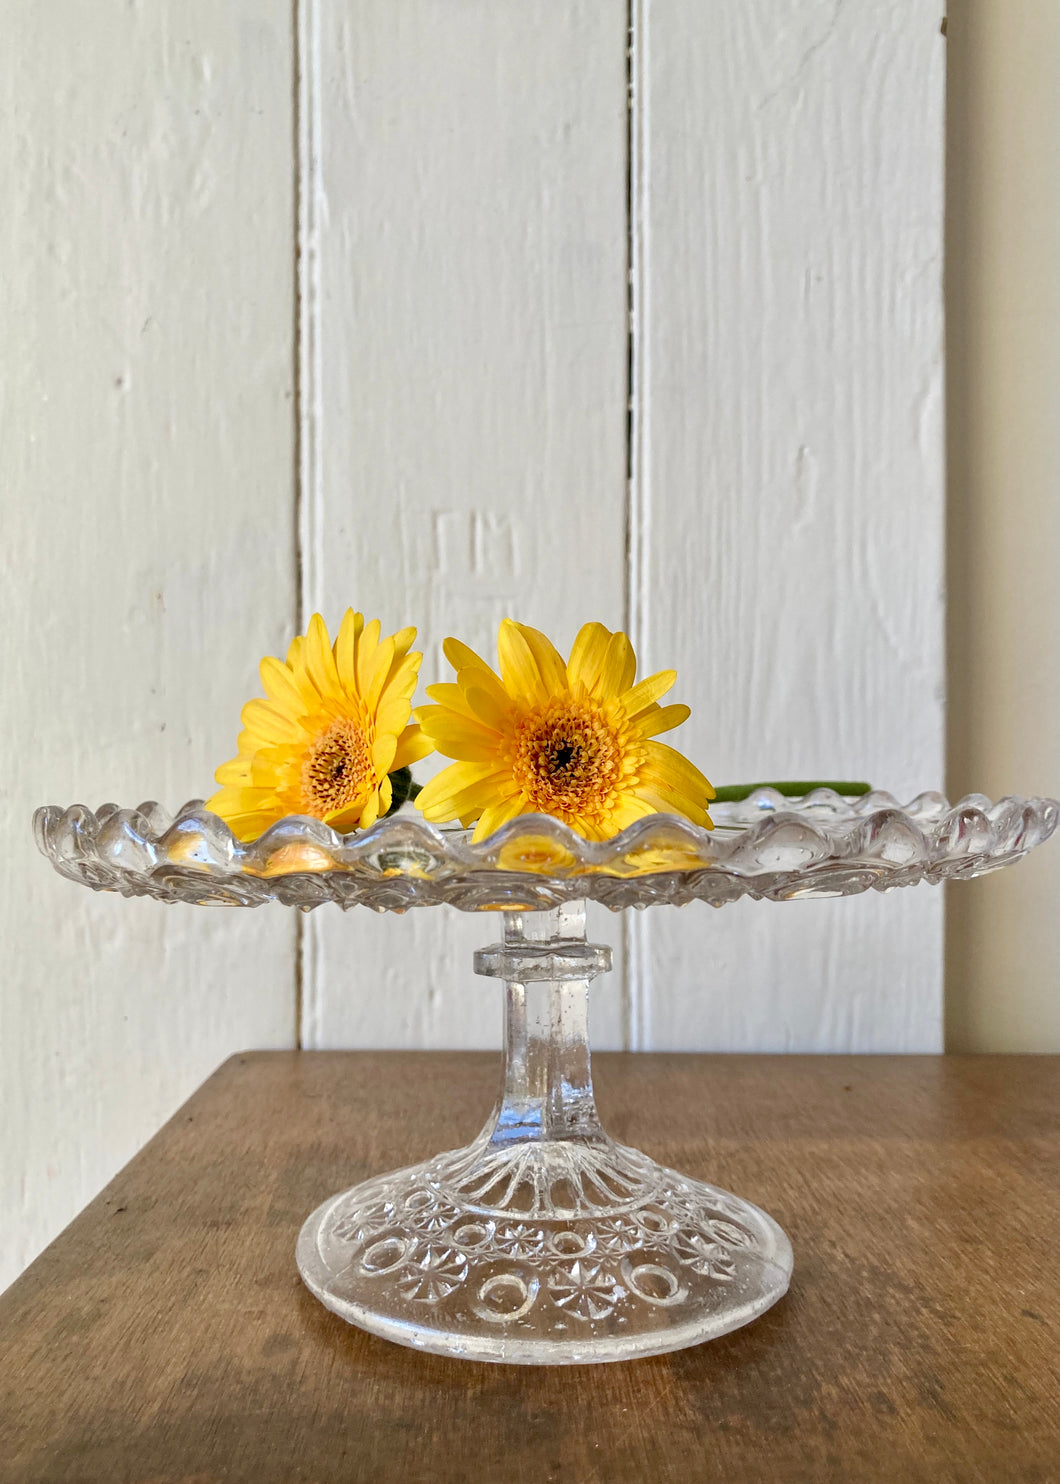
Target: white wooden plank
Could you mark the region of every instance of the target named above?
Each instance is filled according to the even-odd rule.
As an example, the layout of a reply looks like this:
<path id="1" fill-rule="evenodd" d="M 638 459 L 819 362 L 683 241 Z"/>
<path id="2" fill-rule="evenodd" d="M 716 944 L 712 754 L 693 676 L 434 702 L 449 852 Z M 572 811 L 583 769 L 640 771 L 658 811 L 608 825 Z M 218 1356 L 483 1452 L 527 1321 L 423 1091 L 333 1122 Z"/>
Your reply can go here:
<path id="1" fill-rule="evenodd" d="M 636 12 L 635 136 L 643 141 L 635 205 L 642 454 L 637 463 L 645 577 L 637 594 L 649 666 L 677 665 L 680 697 L 694 706 L 686 746 L 717 783 L 764 777 L 865 777 L 905 798 L 942 782 L 942 566 L 941 293 L 943 44 L 940 3 L 908 0 L 656 0 Z M 637 920 L 636 1044 L 729 1049 L 938 1050 L 941 1019 L 941 895 L 924 888 L 892 898 L 660 914 Z"/>
<path id="2" fill-rule="evenodd" d="M 303 492 L 307 612 L 319 606 L 333 623 L 349 603 L 395 627 L 415 621 L 424 640 L 424 680 L 448 675 L 439 646 L 452 633 L 489 653 L 504 614 L 535 624 L 566 646 L 584 619 L 623 623 L 626 460 L 626 10 L 624 0 L 492 0 L 486 4 L 431 0 L 313 0 L 301 33 L 319 44 L 303 47 L 303 69 L 318 66 L 319 148 L 312 147 L 313 109 L 303 101 L 303 158 L 319 160 L 320 178 L 303 186 L 319 209 L 318 293 L 304 283 L 305 348 L 318 336 L 319 394 L 307 397 L 308 439 L 319 452 L 319 473 Z M 471 949 L 497 936 L 497 922 L 434 909 L 400 919 L 318 913 L 307 923 L 303 1034 L 306 1045 L 496 1045 L 499 1010 L 495 987 L 474 982 Z M 599 1042 L 620 1039 L 621 981 L 600 990 Z M 605 931 L 616 942 L 621 924 L 607 917 Z"/>
<path id="3" fill-rule="evenodd" d="M 290 1045 L 294 1034 L 293 922 L 283 912 L 213 912 L 94 896 L 55 876 L 33 847 L 29 814 L 40 802 L 160 799 L 172 806 L 210 791 L 214 766 L 233 752 L 240 701 L 255 690 L 254 658 L 283 644 L 293 618 L 291 11 L 281 0 L 195 0 L 145 5 L 57 0 L 43 8 L 7 0 L 1 6 L 4 129 L 0 130 L 0 229 L 3 531 L 0 627 L 5 635 L 1 788 L 6 872 L 0 906 L 5 962 L 0 995 L 0 1205 L 5 1213 L 0 1284 L 13 1277 L 225 1056 L 240 1047 Z"/>

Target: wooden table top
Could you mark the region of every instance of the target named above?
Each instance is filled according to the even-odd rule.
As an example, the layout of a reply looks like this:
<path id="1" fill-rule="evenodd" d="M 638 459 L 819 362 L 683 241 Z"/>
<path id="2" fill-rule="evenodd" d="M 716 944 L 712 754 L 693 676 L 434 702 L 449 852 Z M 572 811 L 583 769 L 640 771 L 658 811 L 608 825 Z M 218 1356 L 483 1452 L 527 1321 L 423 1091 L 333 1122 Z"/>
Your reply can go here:
<path id="1" fill-rule="evenodd" d="M 253 1053 L 229 1060 L 0 1300 L 0 1479 L 38 1484 L 213 1484 L 218 1481 L 348 1484 L 352 1481 L 747 1481 L 808 1480 L 1055 1481 L 1060 1478 L 1060 1310 L 1056 1266 L 1060 1225 L 1060 1057 L 820 1057 L 600 1055 L 595 1063 L 598 1098 L 609 1131 L 678 1169 L 736 1191 L 770 1210 L 794 1241 L 795 1271 L 789 1296 L 752 1325 L 693 1349 L 627 1363 L 567 1368 L 494 1366 L 423 1355 L 353 1329 L 322 1308 L 301 1285 L 293 1260 L 300 1222 L 326 1196 L 368 1176 L 467 1141 L 486 1118 L 498 1077 L 498 1057 L 473 1053 L 279 1053 Z"/>

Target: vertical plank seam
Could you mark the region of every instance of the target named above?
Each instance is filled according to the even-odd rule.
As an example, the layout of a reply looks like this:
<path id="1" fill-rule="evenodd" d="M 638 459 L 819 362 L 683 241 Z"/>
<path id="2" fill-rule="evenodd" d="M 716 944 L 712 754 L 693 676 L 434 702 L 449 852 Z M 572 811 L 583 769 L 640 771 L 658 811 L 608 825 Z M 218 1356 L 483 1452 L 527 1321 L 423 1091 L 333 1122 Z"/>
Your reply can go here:
<path id="1" fill-rule="evenodd" d="M 646 200 L 648 183 L 647 112 L 647 0 L 627 0 L 627 156 L 626 197 L 627 236 L 627 388 L 625 626 L 643 669 L 648 665 L 650 492 L 645 455 L 648 439 L 648 412 L 645 394 L 647 363 L 647 221 Z M 624 1045 L 628 1050 L 643 1050 L 648 1038 L 651 987 L 648 924 L 644 914 L 628 911 L 623 915 L 624 977 L 623 987 Z"/>
<path id="2" fill-rule="evenodd" d="M 293 0 L 295 71 L 295 192 L 297 213 L 295 255 L 295 435 L 296 445 L 294 542 L 295 552 L 295 596 L 297 628 L 304 633 L 310 615 L 319 606 L 321 571 L 323 516 L 322 461 L 322 387 L 320 330 L 320 204 L 322 199 L 321 152 L 320 47 L 318 0 Z M 319 957 L 313 950 L 314 925 L 305 914 L 296 917 L 295 984 L 296 1044 L 301 1050 L 307 1041 L 307 1019 L 315 1015 L 320 990 L 314 979 Z"/>
<path id="3" fill-rule="evenodd" d="M 323 418 L 320 307 L 320 210 L 323 197 L 321 139 L 320 36 L 319 0 L 296 0 L 298 32 L 298 273 L 297 278 L 299 398 L 298 544 L 300 621 L 304 628 L 311 613 L 319 607 L 323 542 L 322 433 Z"/>

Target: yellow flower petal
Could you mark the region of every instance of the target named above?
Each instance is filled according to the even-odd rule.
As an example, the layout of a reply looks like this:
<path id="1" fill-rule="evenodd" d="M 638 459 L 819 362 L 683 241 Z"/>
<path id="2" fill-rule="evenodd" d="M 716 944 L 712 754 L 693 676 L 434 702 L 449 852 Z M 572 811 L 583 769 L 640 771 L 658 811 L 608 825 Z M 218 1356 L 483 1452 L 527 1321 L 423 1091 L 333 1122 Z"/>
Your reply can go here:
<path id="1" fill-rule="evenodd" d="M 490 667 L 472 650 L 460 641 L 450 637 L 443 642 L 443 652 L 455 670 L 471 667 L 489 671 Z"/>
<path id="2" fill-rule="evenodd" d="M 453 713 L 442 707 L 425 707 L 417 709 L 416 718 L 429 735 L 437 750 L 445 756 L 472 761 L 489 761 L 497 758 L 500 737 L 477 720 Z"/>
<path id="3" fill-rule="evenodd" d="M 598 684 L 598 693 L 601 697 L 620 696 L 631 687 L 636 671 L 636 661 L 633 649 L 626 635 L 620 632 L 616 632 L 611 635 L 602 667 Z"/>
<path id="4" fill-rule="evenodd" d="M 380 781 L 385 778 L 392 768 L 397 746 L 397 737 L 392 733 L 384 733 L 373 742 L 371 749 L 371 759 L 375 775 Z"/>
<path id="5" fill-rule="evenodd" d="M 251 757 L 241 755 L 219 766 L 215 773 L 215 780 L 220 784 L 241 787 L 249 784 L 251 777 Z"/>
<path id="6" fill-rule="evenodd" d="M 571 686 L 579 682 L 589 691 L 595 690 L 601 673 L 611 634 L 601 623 L 592 622 L 584 625 L 576 636 L 567 667 L 568 680 Z"/>
<path id="7" fill-rule="evenodd" d="M 407 626 L 392 635 L 396 654 L 399 658 L 404 656 L 409 650 L 416 637 L 417 631 L 416 626 Z"/>
<path id="8" fill-rule="evenodd" d="M 212 808 L 216 804 L 222 808 L 237 813 L 256 811 L 269 805 L 274 799 L 273 791 L 267 788 L 256 787 L 252 784 L 227 785 L 216 795 L 207 806 Z"/>
<path id="9" fill-rule="evenodd" d="M 426 687 L 426 693 L 432 702 L 436 703 L 437 708 L 445 708 L 463 715 L 472 720 L 478 719 L 476 712 L 469 702 L 462 688 L 457 683 L 436 683 Z"/>
<path id="10" fill-rule="evenodd" d="M 691 714 L 689 706 L 682 704 L 672 704 L 665 707 L 654 708 L 642 713 L 638 720 L 638 727 L 642 736 L 650 738 L 681 725 Z"/>
<path id="11" fill-rule="evenodd" d="M 362 696 L 366 694 L 372 678 L 374 661 L 380 638 L 381 626 L 378 619 L 374 619 L 364 626 L 358 640 L 356 665 L 357 679 L 357 692 Z"/>
<path id="12" fill-rule="evenodd" d="M 356 693 L 356 648 L 357 640 L 363 628 L 363 615 L 349 608 L 343 617 L 335 643 L 334 654 L 338 676 L 344 692 L 349 695 Z"/>
<path id="13" fill-rule="evenodd" d="M 289 647 L 290 665 L 268 656 L 259 667 L 267 700 L 251 700 L 244 708 L 238 756 L 217 770 L 221 787 L 208 804 L 245 841 L 285 815 L 303 814 L 340 823 L 343 829 L 366 827 L 391 805 L 393 792 L 388 773 L 427 755 L 433 749 L 429 737 L 407 724 L 421 656 L 407 649 L 416 635 L 411 627 L 381 641 L 378 619 L 365 626 L 362 616 L 351 609 L 344 616 L 333 646 L 321 615 L 313 615 L 306 632 Z"/>
<path id="14" fill-rule="evenodd" d="M 326 698 L 341 698 L 343 694 L 327 629 L 321 614 L 314 614 L 309 623 L 302 656 L 308 674 L 319 694 Z"/>
<path id="15" fill-rule="evenodd" d="M 334 811 L 325 816 L 325 823 L 339 834 L 346 834 L 351 833 L 362 827 L 362 816 L 364 812 L 364 802 L 359 802 L 353 805 Z"/>
<path id="16" fill-rule="evenodd" d="M 672 782 L 674 787 L 679 788 L 692 797 L 703 797 L 705 801 L 714 797 L 714 789 L 704 774 L 675 749 L 661 743 L 650 741 L 646 744 L 647 770 L 653 776 Z"/>
<path id="17" fill-rule="evenodd" d="M 419 653 L 401 654 L 395 649 L 395 657 L 385 678 L 381 694 L 382 699 L 399 697 L 410 700 L 417 686 L 420 661 Z"/>
<path id="18" fill-rule="evenodd" d="M 472 837 L 474 842 L 487 838 L 516 816 L 525 811 L 521 797 L 516 796 L 490 804 L 482 813 Z"/>
<path id="19" fill-rule="evenodd" d="M 391 732 L 397 736 L 407 723 L 410 717 L 411 712 L 408 700 L 385 701 L 376 709 L 375 722 L 376 729 Z"/>
<path id="20" fill-rule="evenodd" d="M 639 795 L 627 794 L 620 801 L 612 814 L 610 822 L 615 832 L 619 832 L 638 820 L 642 818 L 657 812 L 654 806 Z"/>
<path id="21" fill-rule="evenodd" d="M 248 702 L 242 707 L 241 720 L 249 733 L 253 733 L 256 738 L 268 742 L 287 742 L 296 738 L 300 730 L 297 722 L 277 706 L 256 697 Z"/>
<path id="22" fill-rule="evenodd" d="M 672 688 L 677 678 L 677 672 L 673 670 L 665 670 L 645 678 L 626 692 L 622 699 L 623 705 L 628 717 L 633 721 L 640 716 L 663 695 Z"/>
<path id="23" fill-rule="evenodd" d="M 638 787 L 638 795 L 650 803 L 655 811 L 670 814 L 679 814 L 706 828 L 713 828 L 702 797 L 698 800 L 687 795 L 678 790 L 642 779 Z"/>
<path id="24" fill-rule="evenodd" d="M 419 726 L 407 726 L 398 737 L 396 751 L 391 768 L 391 772 L 404 767 L 408 767 L 430 754 L 434 749 L 430 738 L 424 734 Z"/>
<path id="25" fill-rule="evenodd" d="M 293 672 L 275 657 L 269 656 L 262 659 L 259 668 L 260 677 L 267 696 L 288 714 L 298 716 L 305 708 L 305 698 L 295 679 Z"/>
<path id="26" fill-rule="evenodd" d="M 489 669 L 480 667 L 464 667 L 457 673 L 457 681 L 466 698 L 473 692 L 483 692 L 493 700 L 497 708 L 510 720 L 516 708 L 512 698 L 498 675 Z"/>
<path id="27" fill-rule="evenodd" d="M 391 667 L 394 662 L 394 642 L 392 638 L 387 638 L 378 645 L 373 659 L 369 683 L 363 694 L 366 706 L 370 711 L 376 709 L 382 696 Z"/>
<path id="28" fill-rule="evenodd" d="M 567 689 L 567 673 L 565 664 L 555 647 L 542 632 L 528 626 L 520 625 L 518 630 L 530 651 L 537 666 L 546 695 L 556 695 Z"/>
<path id="29" fill-rule="evenodd" d="M 502 621 L 498 637 L 498 652 L 501 670 L 501 677 L 506 690 L 512 696 L 525 696 L 530 702 L 540 702 L 548 698 L 536 660 L 519 626 L 507 619 Z"/>
<path id="30" fill-rule="evenodd" d="M 455 763 L 427 783 L 415 802 L 427 818 L 440 822 L 459 817 L 473 809 L 476 817 L 491 800 L 514 796 L 517 792 L 515 785 L 501 773 L 486 772 L 477 764 Z M 473 770 L 463 774 L 460 769 Z"/>
<path id="31" fill-rule="evenodd" d="M 469 762 L 454 762 L 443 769 L 425 784 L 419 796 L 420 800 L 441 800 L 458 792 L 465 787 L 487 777 L 504 777 L 504 770 L 500 769 L 492 771 L 477 763 Z"/>
<path id="32" fill-rule="evenodd" d="M 636 820 L 661 810 L 709 824 L 706 804 L 713 791 L 705 777 L 675 751 L 649 740 L 688 718 L 687 706 L 660 707 L 656 701 L 674 684 L 675 672 L 662 671 L 635 685 L 636 659 L 627 636 L 593 623 L 581 628 L 566 666 L 544 634 L 506 618 L 498 631 L 499 679 L 471 649 L 455 640 L 447 640 L 446 653 L 457 669 L 456 683 L 428 689 L 434 704 L 416 709 L 416 718 L 441 753 L 459 760 L 428 783 L 417 803 L 431 821 L 478 821 L 474 837 L 479 840 L 519 813 L 550 814 L 590 839 L 608 839 Z"/>
<path id="33" fill-rule="evenodd" d="M 512 728 L 513 721 L 511 704 L 501 689 L 503 700 L 498 696 L 497 691 L 473 683 L 470 679 L 467 684 L 456 687 L 461 691 L 466 705 L 475 719 L 480 720 L 493 731 L 502 736 L 507 735 Z M 473 672 L 461 672 L 467 676 Z"/>

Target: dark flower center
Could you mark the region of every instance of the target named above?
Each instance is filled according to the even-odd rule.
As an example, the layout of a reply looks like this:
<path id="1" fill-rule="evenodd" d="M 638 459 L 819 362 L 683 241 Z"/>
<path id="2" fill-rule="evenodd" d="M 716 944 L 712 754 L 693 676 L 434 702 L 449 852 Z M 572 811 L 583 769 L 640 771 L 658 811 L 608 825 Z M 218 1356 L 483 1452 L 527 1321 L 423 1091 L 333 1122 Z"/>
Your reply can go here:
<path id="1" fill-rule="evenodd" d="M 307 747 L 301 771 L 303 811 L 319 819 L 355 803 L 367 792 L 368 786 L 374 781 L 369 742 L 364 728 L 351 718 L 338 718 Z"/>

